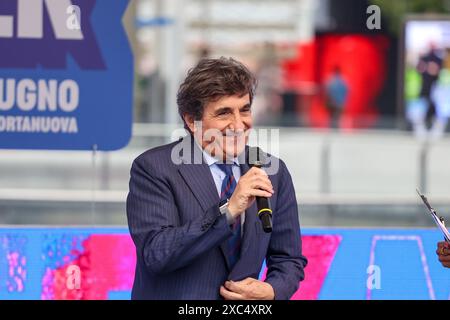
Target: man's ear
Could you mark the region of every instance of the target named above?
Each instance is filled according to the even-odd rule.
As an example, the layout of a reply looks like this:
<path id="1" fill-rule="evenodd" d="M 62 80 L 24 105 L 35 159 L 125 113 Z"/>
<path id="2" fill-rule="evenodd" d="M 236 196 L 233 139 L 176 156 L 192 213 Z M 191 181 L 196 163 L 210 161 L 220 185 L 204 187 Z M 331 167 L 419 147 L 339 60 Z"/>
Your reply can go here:
<path id="1" fill-rule="evenodd" d="M 189 129 L 192 133 L 195 133 L 196 130 L 194 122 L 194 117 L 192 115 L 186 114 L 183 117 L 185 123 Z"/>

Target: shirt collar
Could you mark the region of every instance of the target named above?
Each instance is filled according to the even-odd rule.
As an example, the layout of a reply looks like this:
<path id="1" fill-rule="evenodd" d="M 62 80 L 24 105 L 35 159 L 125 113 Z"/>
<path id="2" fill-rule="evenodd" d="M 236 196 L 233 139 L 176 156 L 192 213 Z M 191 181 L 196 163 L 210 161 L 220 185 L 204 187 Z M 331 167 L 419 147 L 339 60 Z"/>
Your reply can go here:
<path id="1" fill-rule="evenodd" d="M 211 155 L 206 151 L 203 149 L 202 148 L 203 157 L 205 161 L 208 165 L 209 166 L 211 166 L 217 163 L 219 160 Z M 235 165 L 239 166 L 239 164 L 238 157 L 234 157 L 232 160 Z"/>
<path id="2" fill-rule="evenodd" d="M 218 159 L 214 157 L 206 151 L 202 147 L 198 141 L 194 137 L 194 141 L 198 148 L 200 148 L 201 151 L 202 149 L 203 158 L 208 165 L 209 167 L 215 164 L 219 161 Z M 240 166 L 238 157 L 235 157 L 231 160 L 233 160 L 233 164 Z"/>

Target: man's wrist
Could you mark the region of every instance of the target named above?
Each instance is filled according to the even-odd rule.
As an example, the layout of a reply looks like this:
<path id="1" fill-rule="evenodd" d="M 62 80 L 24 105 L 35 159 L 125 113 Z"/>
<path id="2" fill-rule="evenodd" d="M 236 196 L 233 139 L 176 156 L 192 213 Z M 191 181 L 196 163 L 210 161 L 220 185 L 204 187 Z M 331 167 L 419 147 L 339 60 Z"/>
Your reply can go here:
<path id="1" fill-rule="evenodd" d="M 234 215 L 230 212 L 229 206 L 229 202 L 227 199 L 226 201 L 222 201 L 219 205 L 219 209 L 221 214 L 226 216 L 227 222 L 230 225 L 234 224 L 235 220 L 235 219 Z"/>
<path id="2" fill-rule="evenodd" d="M 239 214 L 237 210 L 229 203 L 228 204 L 228 211 L 233 218 L 234 220 L 238 215 L 239 217 Z"/>
<path id="3" fill-rule="evenodd" d="M 267 286 L 268 293 L 266 297 L 266 300 L 274 300 L 275 298 L 275 292 L 273 287 L 270 283 L 266 282 L 264 282 Z"/>

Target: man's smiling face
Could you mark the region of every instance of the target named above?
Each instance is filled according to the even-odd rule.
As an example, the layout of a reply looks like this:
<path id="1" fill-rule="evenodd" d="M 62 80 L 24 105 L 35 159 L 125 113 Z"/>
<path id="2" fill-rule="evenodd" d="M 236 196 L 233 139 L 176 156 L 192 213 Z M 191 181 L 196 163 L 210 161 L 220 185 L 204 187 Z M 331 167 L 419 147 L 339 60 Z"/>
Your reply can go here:
<path id="1" fill-rule="evenodd" d="M 193 132 L 196 139 L 206 151 L 215 157 L 222 160 L 229 159 L 236 157 L 244 151 L 253 122 L 251 111 L 250 97 L 248 93 L 242 96 L 235 95 L 223 97 L 206 105 L 203 111 L 203 116 L 201 120 L 202 125 L 201 130 L 194 123 L 192 119 L 185 119 L 191 131 Z"/>

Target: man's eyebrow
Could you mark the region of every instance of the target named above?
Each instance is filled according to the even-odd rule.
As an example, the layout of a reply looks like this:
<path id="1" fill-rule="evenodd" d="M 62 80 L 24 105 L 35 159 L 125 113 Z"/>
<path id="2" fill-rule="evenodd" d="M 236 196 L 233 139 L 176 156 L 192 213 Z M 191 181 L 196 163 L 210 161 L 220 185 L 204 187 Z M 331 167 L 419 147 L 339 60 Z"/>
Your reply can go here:
<path id="1" fill-rule="evenodd" d="M 214 110 L 215 115 L 216 114 L 223 112 L 228 112 L 234 109 L 228 106 L 221 106 Z M 246 108 L 247 108 L 251 107 L 250 103 L 247 103 L 240 107 L 239 106 L 239 110 Z"/>
<path id="2" fill-rule="evenodd" d="M 227 106 L 222 106 L 218 107 L 218 108 L 214 110 L 215 115 L 216 114 L 226 111 L 229 112 L 227 111 L 231 111 L 232 108 L 231 108 Z"/>

